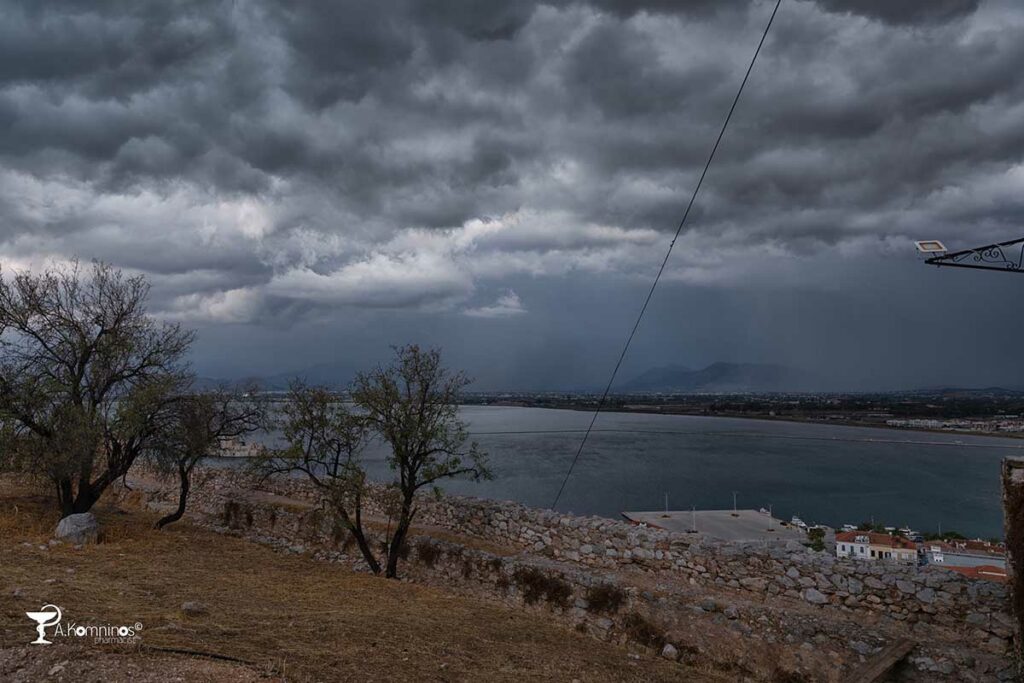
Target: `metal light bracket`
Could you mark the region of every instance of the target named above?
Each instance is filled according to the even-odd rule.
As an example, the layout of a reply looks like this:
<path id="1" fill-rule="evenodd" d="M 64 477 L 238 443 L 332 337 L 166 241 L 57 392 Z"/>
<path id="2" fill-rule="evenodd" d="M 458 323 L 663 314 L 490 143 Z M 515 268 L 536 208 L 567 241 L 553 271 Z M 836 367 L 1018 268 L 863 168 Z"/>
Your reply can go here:
<path id="1" fill-rule="evenodd" d="M 941 266 L 1001 271 L 1013 273 L 1024 273 L 1024 237 L 1013 240 L 945 254 L 945 249 L 941 242 L 932 240 L 917 243 L 918 250 L 925 254 L 936 253 L 925 260 L 926 264 Z"/>

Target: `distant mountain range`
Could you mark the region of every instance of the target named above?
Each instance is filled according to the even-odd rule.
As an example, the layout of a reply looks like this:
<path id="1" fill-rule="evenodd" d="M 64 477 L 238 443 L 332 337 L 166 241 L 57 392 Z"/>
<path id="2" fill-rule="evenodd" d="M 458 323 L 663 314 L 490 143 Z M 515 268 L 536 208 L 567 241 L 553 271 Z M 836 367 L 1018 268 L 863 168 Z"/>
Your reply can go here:
<path id="1" fill-rule="evenodd" d="M 819 382 L 809 373 L 780 365 L 743 363 L 717 362 L 699 370 L 677 365 L 672 365 L 653 368 L 616 388 L 617 393 L 732 393 L 812 390 Z"/>
<path id="2" fill-rule="evenodd" d="M 714 362 L 701 370 L 679 365 L 669 365 L 651 368 L 631 379 L 613 387 L 613 393 L 653 393 L 676 394 L 699 393 L 756 393 L 837 390 L 820 377 L 812 373 L 781 365 L 769 364 Z M 194 383 L 197 390 L 209 390 L 220 386 L 243 387 L 254 384 L 268 391 L 286 391 L 291 380 L 297 377 L 310 384 L 341 390 L 348 388 L 360 367 L 337 362 L 316 364 L 299 371 L 226 380 L 199 376 Z M 958 396 L 1001 395 L 1015 395 L 1024 393 L 1024 387 L 995 387 L 979 388 L 947 386 L 900 390 L 888 389 L 874 391 L 887 394 Z M 595 385 L 587 388 L 577 388 L 572 390 L 591 393 L 599 391 L 599 387 Z M 488 390 L 499 391 L 503 389 L 499 386 Z"/>
<path id="3" fill-rule="evenodd" d="M 277 374 L 266 376 L 253 376 L 227 381 L 206 377 L 196 378 L 195 385 L 198 390 L 208 390 L 224 385 L 235 387 L 242 387 L 254 384 L 267 391 L 275 391 L 286 390 L 292 380 L 298 378 L 311 385 L 324 386 L 333 389 L 346 389 L 356 375 L 356 370 L 349 366 L 331 363 L 324 363 L 311 366 L 301 371 Z"/>

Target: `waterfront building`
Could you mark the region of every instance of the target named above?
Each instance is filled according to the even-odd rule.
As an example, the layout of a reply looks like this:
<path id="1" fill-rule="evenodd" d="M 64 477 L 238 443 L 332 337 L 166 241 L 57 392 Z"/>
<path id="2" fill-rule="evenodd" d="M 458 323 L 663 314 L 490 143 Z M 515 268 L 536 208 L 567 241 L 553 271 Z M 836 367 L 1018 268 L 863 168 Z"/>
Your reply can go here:
<path id="1" fill-rule="evenodd" d="M 1003 545 L 980 540 L 958 540 L 930 541 L 922 544 L 921 553 L 926 564 L 940 565 L 948 568 L 957 567 L 993 567 L 1005 569 L 1006 564 L 1005 549 Z"/>
<path id="2" fill-rule="evenodd" d="M 872 561 L 877 560 L 886 560 L 905 563 L 917 563 L 917 549 L 914 543 L 905 538 L 884 533 L 869 531 L 848 531 L 836 534 L 836 557 L 841 558 L 849 558 Z"/>

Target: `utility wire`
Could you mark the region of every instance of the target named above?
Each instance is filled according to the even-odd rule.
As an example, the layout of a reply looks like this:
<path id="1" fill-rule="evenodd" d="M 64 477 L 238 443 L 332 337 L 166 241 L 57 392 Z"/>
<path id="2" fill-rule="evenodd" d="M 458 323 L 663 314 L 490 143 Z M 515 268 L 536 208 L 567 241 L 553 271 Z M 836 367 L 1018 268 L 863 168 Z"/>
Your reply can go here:
<path id="1" fill-rule="evenodd" d="M 666 253 L 641 309 L 616 363 L 599 402 L 551 507 L 555 509 L 605 402 L 626 354 L 646 311 L 666 266 L 675 244 L 681 233 L 706 175 L 729 123 L 758 56 L 781 4 L 781 0 L 777 0 L 774 8 L 739 87 L 715 142 Z"/>

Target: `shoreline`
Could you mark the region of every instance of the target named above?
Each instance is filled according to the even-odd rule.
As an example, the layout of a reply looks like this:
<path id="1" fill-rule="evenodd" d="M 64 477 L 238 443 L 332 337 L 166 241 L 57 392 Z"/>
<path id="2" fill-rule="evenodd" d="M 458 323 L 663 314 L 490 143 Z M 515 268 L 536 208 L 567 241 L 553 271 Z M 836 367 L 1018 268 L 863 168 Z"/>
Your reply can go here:
<path id="1" fill-rule="evenodd" d="M 612 407 L 601 408 L 601 413 L 611 413 L 736 419 L 769 422 L 775 422 L 875 429 L 897 432 L 907 432 L 962 436 L 1011 439 L 1024 441 L 1024 433 L 1006 432 L 960 431 L 917 427 L 894 427 L 884 424 L 847 421 L 821 420 L 807 417 L 756 415 L 740 413 L 715 413 L 711 414 L 693 411 L 668 411 L 656 409 Z M 521 402 L 493 402 L 489 403 L 463 403 L 459 405 L 479 407 L 532 408 L 551 410 L 569 410 L 593 413 L 596 407 L 577 404 L 555 405 L 537 404 Z M 1020 446 L 996 445 L 989 447 L 1012 449 L 1024 449 L 1024 442 Z M 921 441 L 912 443 L 940 445 L 954 445 L 970 447 L 970 444 L 938 444 L 933 442 Z"/>

